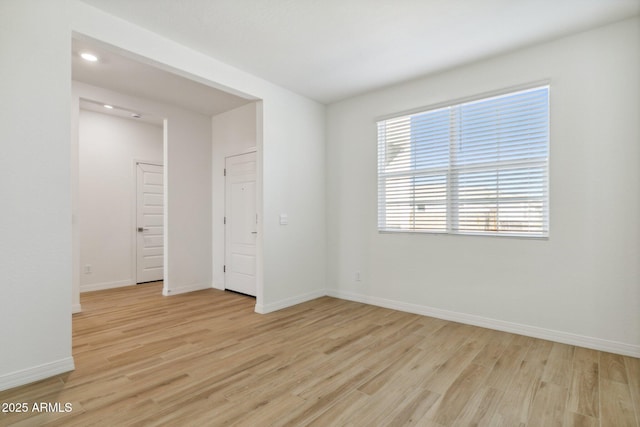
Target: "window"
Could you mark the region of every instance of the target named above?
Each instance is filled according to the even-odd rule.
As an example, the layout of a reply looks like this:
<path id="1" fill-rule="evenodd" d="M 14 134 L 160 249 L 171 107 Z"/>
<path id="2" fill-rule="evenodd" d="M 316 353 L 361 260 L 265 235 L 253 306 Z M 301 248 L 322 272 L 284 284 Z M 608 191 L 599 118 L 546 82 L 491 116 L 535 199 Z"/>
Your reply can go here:
<path id="1" fill-rule="evenodd" d="M 461 234 L 503 235 L 543 237 L 548 236 L 548 205 L 549 87 L 545 86 L 378 121 L 378 227 L 380 231 L 408 231 Z"/>

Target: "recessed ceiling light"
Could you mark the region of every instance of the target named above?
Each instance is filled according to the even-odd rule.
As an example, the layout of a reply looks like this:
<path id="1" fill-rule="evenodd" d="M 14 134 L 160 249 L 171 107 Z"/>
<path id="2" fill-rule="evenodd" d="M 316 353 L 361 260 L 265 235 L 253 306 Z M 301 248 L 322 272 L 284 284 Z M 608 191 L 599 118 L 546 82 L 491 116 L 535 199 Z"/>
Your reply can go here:
<path id="1" fill-rule="evenodd" d="M 99 58 L 95 55 L 87 52 L 85 52 L 80 55 L 84 60 L 91 62 L 96 62 L 98 59 Z"/>
<path id="2" fill-rule="evenodd" d="M 104 107 L 105 108 L 109 109 L 113 109 L 113 106 L 105 104 Z"/>

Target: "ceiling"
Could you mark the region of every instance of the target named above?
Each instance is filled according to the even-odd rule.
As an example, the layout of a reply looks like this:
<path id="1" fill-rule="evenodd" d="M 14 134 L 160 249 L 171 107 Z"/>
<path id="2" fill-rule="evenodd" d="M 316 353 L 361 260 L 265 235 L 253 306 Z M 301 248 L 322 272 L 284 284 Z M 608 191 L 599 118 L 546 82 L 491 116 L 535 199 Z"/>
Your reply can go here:
<path id="1" fill-rule="evenodd" d="M 125 94 L 180 107 L 206 115 L 211 116 L 233 109 L 252 101 L 222 91 L 166 71 L 156 67 L 119 54 L 105 46 L 95 42 L 73 39 L 72 44 L 72 76 L 74 80 L 109 89 Z M 107 111 L 102 107 L 103 112 L 129 118 L 131 112 L 127 110 L 127 106 L 115 106 L 113 110 Z M 91 52 L 100 58 L 97 62 L 88 62 L 80 58 L 81 52 Z M 158 118 L 149 118 L 144 114 L 143 121 L 157 124 L 162 121 Z M 81 104 L 82 108 L 100 111 L 93 103 Z"/>
<path id="2" fill-rule="evenodd" d="M 464 64 L 501 53 L 637 15 L 640 11 L 640 0 L 187 0 L 81 0 L 86 3 L 190 47 L 231 65 L 323 103 L 329 103 L 360 93 Z"/>

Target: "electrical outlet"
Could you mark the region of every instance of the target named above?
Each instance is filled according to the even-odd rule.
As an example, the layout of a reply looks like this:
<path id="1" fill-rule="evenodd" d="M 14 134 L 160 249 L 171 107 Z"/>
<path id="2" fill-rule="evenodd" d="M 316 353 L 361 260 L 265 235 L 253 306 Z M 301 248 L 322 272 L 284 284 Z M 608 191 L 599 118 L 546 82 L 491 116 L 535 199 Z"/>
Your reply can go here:
<path id="1" fill-rule="evenodd" d="M 92 272 L 92 266 L 90 264 L 86 264 L 84 268 L 84 273 L 87 274 L 91 274 Z"/>

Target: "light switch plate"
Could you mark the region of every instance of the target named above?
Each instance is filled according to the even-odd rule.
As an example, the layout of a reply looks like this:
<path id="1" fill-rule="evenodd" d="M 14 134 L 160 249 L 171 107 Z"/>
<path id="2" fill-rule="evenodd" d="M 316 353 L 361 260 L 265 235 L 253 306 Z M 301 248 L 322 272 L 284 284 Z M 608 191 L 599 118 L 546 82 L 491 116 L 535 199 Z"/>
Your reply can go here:
<path id="1" fill-rule="evenodd" d="M 288 215 L 286 214 L 280 214 L 280 225 L 287 225 L 288 223 Z"/>

